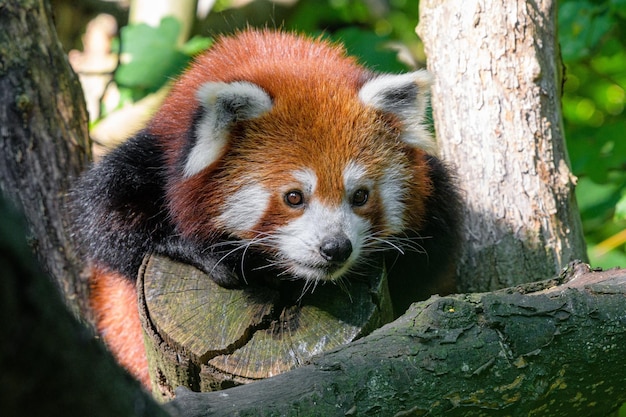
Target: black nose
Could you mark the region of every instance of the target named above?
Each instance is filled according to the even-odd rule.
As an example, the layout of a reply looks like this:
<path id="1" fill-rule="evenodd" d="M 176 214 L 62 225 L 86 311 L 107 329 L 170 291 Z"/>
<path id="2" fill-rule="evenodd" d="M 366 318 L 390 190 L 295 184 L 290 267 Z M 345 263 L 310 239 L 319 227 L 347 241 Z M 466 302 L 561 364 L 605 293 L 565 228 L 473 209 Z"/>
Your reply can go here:
<path id="1" fill-rule="evenodd" d="M 330 262 L 337 263 L 341 263 L 347 260 L 351 254 L 353 249 L 350 239 L 345 234 L 338 235 L 326 238 L 320 245 L 319 252 L 324 259 Z"/>

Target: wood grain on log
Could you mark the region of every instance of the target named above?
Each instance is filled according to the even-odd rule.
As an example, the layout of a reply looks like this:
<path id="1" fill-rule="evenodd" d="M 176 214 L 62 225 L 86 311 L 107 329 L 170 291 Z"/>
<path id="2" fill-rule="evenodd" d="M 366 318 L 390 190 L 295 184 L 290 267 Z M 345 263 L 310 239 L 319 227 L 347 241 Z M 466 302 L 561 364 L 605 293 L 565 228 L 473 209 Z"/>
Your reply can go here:
<path id="1" fill-rule="evenodd" d="M 173 389 L 180 385 L 199 391 L 212 391 L 277 375 L 302 365 L 313 356 L 346 344 L 361 337 L 391 320 L 392 314 L 383 267 L 373 268 L 368 277 L 346 281 L 339 285 L 318 285 L 313 292 L 302 295 L 302 284 L 296 282 L 284 283 L 286 287 L 274 288 L 251 286 L 240 289 L 224 289 L 214 283 L 208 275 L 189 265 L 179 263 L 161 256 L 151 256 L 146 259 L 138 280 L 139 302 L 154 391 L 166 398 L 173 396 Z"/>

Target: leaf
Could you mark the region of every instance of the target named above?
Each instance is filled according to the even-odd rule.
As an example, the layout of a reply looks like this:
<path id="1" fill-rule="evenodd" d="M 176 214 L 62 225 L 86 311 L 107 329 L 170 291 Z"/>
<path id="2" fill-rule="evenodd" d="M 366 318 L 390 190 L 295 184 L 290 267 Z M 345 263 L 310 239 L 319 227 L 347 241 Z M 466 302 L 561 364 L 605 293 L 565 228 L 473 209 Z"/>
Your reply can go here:
<path id="1" fill-rule="evenodd" d="M 120 86 L 141 90 L 145 93 L 155 92 L 172 77 L 181 71 L 187 64 L 190 57 L 178 49 L 177 41 L 181 26 L 179 22 L 173 17 L 165 17 L 157 28 L 144 24 L 131 25 L 123 28 L 121 33 L 122 45 L 122 64 L 115 73 L 115 80 Z"/>
<path id="2" fill-rule="evenodd" d="M 598 246 L 591 242 L 587 242 L 588 246 L 588 250 L 590 259 L 590 264 L 595 267 L 599 267 L 604 269 L 608 269 L 621 266 L 622 267 L 626 265 L 626 255 L 622 252 L 617 250 L 613 250 L 609 252 L 602 252 L 598 251 L 597 247 Z M 619 414 L 621 416 L 626 414 Z"/>
<path id="3" fill-rule="evenodd" d="M 580 211 L 583 216 L 587 218 L 597 217 L 604 221 L 606 220 L 606 212 L 616 205 L 616 186 L 612 184 L 597 184 L 587 177 L 580 178 L 576 188 L 576 195 Z"/>
<path id="4" fill-rule="evenodd" d="M 613 26 L 615 22 L 613 16 L 606 7 L 594 5 L 586 1 L 570 1 L 562 4 L 559 9 L 558 25 L 561 43 L 561 51 L 564 61 L 575 61 L 589 56 L 594 48 L 598 45 L 602 38 Z"/>
<path id="5" fill-rule="evenodd" d="M 622 191 L 622 193 L 621 198 L 620 198 L 615 207 L 615 211 L 614 218 L 615 221 L 621 221 L 626 220 L 626 185 Z"/>
<path id="6" fill-rule="evenodd" d="M 181 48 L 182 52 L 189 56 L 193 56 L 209 48 L 212 44 L 212 39 L 207 37 L 198 36 L 194 36 L 194 37 L 187 41 Z"/>
<path id="7" fill-rule="evenodd" d="M 571 126 L 568 138 L 568 151 L 572 158 L 572 167 L 576 175 L 587 175 L 594 181 L 598 183 L 605 183 L 610 180 L 610 173 L 614 171 L 622 171 L 626 165 L 626 140 L 623 135 L 626 130 L 626 122 L 620 121 L 614 123 L 607 123 L 598 128 L 583 128 L 579 126 Z"/>
<path id="8" fill-rule="evenodd" d="M 611 0 L 610 2 L 611 10 L 618 15 L 623 18 L 626 18 L 626 0 Z"/>
<path id="9" fill-rule="evenodd" d="M 333 34 L 332 39 L 340 42 L 344 44 L 349 55 L 353 55 L 358 57 L 362 64 L 374 70 L 381 72 L 391 72 L 395 73 L 404 71 L 408 68 L 397 59 L 398 53 L 390 47 L 390 38 L 378 36 L 374 32 L 353 27 L 348 28 L 339 30 Z"/>

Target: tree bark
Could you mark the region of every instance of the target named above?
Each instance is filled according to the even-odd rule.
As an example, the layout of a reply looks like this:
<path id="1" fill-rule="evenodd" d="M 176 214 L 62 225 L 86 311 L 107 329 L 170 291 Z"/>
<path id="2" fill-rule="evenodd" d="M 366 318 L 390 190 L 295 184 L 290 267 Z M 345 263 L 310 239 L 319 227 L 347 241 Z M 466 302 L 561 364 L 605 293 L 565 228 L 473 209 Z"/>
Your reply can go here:
<path id="1" fill-rule="evenodd" d="M 31 234 L 31 244 L 44 268 L 54 279 L 64 294 L 74 314 L 87 313 L 86 280 L 80 278 L 81 263 L 70 237 L 69 217 L 64 205 L 65 197 L 73 178 L 77 176 L 86 164 L 90 153 L 87 128 L 87 116 L 80 86 L 57 39 L 48 3 L 41 0 L 0 0 L 0 46 L 0 121 L 0 189 L 26 216 Z"/>
<path id="2" fill-rule="evenodd" d="M 572 259 L 586 259 L 586 250 L 574 195 L 575 178 L 571 174 L 563 136 L 560 102 L 561 71 L 556 33 L 556 1 L 498 0 L 421 0 L 418 32 L 424 42 L 429 70 L 435 74 L 432 103 L 435 126 L 443 158 L 455 163 L 465 206 L 464 246 L 458 269 L 461 291 L 483 291 L 543 279 L 556 273 Z"/>
<path id="3" fill-rule="evenodd" d="M 592 273 L 585 265 L 574 265 L 559 278 L 491 293 L 436 297 L 413 306 L 405 316 L 356 342 L 313 359 L 310 364 L 279 376 L 227 390 L 209 393 L 178 392 L 178 397 L 165 407 L 173 417 L 250 415 L 365 416 L 371 415 L 490 416 L 606 416 L 626 400 L 626 315 L 626 269 Z M 5 416 L 160 416 L 165 415 L 103 349 L 66 310 L 47 278 L 37 269 L 24 240 L 18 237 L 25 232 L 0 200 L 0 262 L 3 266 L 0 293 L 0 331 L 6 341 L 0 344 L 0 408 Z"/>
<path id="4" fill-rule="evenodd" d="M 414 305 L 403 317 L 358 341 L 313 359 L 310 364 L 273 378 L 215 393 L 196 393 L 180 390 L 176 399 L 165 407 L 174 415 L 188 417 L 236 415 L 253 416 L 350 416 L 478 416 L 606 416 L 626 401 L 626 315 L 626 270 L 591 272 L 585 264 L 572 264 L 568 271 L 558 278 L 540 283 L 533 283 L 489 293 L 435 297 Z"/>

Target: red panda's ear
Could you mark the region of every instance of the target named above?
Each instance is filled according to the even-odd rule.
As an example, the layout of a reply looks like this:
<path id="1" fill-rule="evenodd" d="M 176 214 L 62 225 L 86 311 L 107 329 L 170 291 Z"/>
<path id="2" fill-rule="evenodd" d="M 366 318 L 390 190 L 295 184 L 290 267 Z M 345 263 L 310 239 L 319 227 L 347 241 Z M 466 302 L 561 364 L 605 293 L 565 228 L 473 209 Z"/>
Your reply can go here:
<path id="1" fill-rule="evenodd" d="M 432 77 L 429 72 L 423 70 L 404 74 L 380 74 L 365 83 L 359 91 L 359 98 L 364 104 L 385 112 L 391 113 L 398 117 L 403 125 L 403 132 L 402 139 L 410 145 L 424 150 L 429 153 L 436 153 L 436 145 L 424 122 L 430 94 L 430 89 L 432 82 Z"/>
<path id="2" fill-rule="evenodd" d="M 184 176 L 189 177 L 196 174 L 219 159 L 228 143 L 229 129 L 232 124 L 237 121 L 253 119 L 259 117 L 271 109 L 273 105 L 272 100 L 268 93 L 258 86 L 249 82 L 238 81 L 230 83 L 216 82 L 208 82 L 202 85 L 196 94 L 196 98 L 202 107 L 202 113 L 194 128 L 195 140 L 189 153 L 184 168 Z"/>

